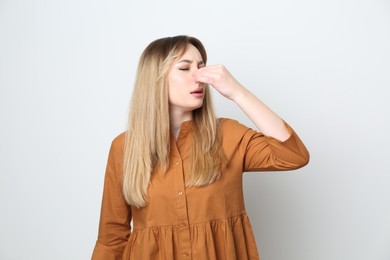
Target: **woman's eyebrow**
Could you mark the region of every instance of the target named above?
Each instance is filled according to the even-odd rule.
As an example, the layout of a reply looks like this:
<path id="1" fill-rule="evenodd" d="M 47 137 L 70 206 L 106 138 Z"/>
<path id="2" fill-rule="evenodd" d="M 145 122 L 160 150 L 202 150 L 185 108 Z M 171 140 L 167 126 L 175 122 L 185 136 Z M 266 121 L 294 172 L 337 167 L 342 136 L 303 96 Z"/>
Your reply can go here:
<path id="1" fill-rule="evenodd" d="M 186 63 L 190 64 L 194 61 L 191 60 L 185 59 L 182 60 L 177 63 Z M 198 63 L 198 65 L 204 65 L 204 61 L 202 60 L 201 59 Z"/>

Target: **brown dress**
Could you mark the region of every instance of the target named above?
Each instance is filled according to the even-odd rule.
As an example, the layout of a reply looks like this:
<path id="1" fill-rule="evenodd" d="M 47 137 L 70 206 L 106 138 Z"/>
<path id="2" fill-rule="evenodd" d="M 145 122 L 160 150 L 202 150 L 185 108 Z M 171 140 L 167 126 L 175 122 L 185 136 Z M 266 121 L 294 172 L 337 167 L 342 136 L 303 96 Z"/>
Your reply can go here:
<path id="1" fill-rule="evenodd" d="M 242 172 L 249 171 L 290 170 L 299 168 L 307 164 L 309 159 L 308 151 L 294 131 L 286 124 L 291 135 L 288 140 L 282 142 L 266 136 L 230 119 L 220 119 L 223 138 L 223 148 L 228 160 L 222 169 L 221 178 L 212 184 L 202 188 L 185 188 L 189 156 L 188 156 L 191 137 L 191 121 L 183 122 L 177 140 L 171 138 L 170 166 L 167 172 L 163 175 L 158 168 L 154 170 L 148 192 L 148 205 L 140 209 L 129 206 L 122 197 L 122 173 L 124 134 L 119 135 L 112 143 L 107 164 L 98 237 L 91 260 L 112 260 L 116 259 L 133 260 L 176 260 L 180 259 L 209 260 L 234 260 L 259 259 L 256 244 L 251 225 L 245 210 L 242 183 Z M 133 229 L 129 226 L 132 219 Z"/>

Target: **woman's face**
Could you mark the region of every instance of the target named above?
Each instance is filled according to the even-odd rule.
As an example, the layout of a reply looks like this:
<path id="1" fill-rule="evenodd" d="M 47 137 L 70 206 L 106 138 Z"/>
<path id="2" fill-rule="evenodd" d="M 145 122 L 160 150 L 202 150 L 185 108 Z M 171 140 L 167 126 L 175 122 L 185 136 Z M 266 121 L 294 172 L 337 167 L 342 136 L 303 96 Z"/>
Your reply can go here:
<path id="1" fill-rule="evenodd" d="M 205 65 L 200 53 L 197 48 L 190 44 L 189 44 L 184 54 L 174 62 L 174 63 L 168 74 L 168 83 L 169 85 L 168 94 L 170 110 L 175 110 L 178 112 L 187 112 L 192 111 L 202 106 L 205 92 L 205 84 L 200 83 L 195 81 L 195 78 L 192 76 L 194 72 Z"/>

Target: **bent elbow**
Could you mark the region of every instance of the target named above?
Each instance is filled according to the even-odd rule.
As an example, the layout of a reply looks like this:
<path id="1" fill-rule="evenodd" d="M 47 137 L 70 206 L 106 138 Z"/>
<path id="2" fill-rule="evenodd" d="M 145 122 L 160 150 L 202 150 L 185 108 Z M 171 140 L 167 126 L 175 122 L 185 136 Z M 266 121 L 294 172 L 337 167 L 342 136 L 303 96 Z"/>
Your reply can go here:
<path id="1" fill-rule="evenodd" d="M 309 163 L 310 159 L 310 154 L 306 151 L 305 153 L 300 156 L 299 160 L 297 160 L 296 164 L 296 168 L 294 169 L 298 169 L 301 168 L 305 166 Z"/>

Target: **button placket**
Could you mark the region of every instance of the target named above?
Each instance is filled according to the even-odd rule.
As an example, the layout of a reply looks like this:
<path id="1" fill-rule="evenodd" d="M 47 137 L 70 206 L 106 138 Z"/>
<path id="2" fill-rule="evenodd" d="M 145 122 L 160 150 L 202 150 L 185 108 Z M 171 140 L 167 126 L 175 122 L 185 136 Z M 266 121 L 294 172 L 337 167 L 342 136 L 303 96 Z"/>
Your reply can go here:
<path id="1" fill-rule="evenodd" d="M 189 223 L 188 217 L 186 196 L 185 189 L 185 184 L 183 164 L 182 161 L 176 161 L 175 163 L 177 168 L 175 180 L 177 192 L 177 206 L 178 226 L 178 230 L 180 237 L 180 251 L 182 252 L 182 256 L 186 259 L 191 259 L 191 247 Z"/>
<path id="2" fill-rule="evenodd" d="M 176 227 L 176 229 L 180 238 L 179 248 L 178 249 L 180 253 L 180 259 L 184 259 L 188 260 L 192 259 L 190 231 L 188 215 L 188 211 L 186 195 L 185 178 L 184 171 L 185 167 L 184 163 L 183 158 L 188 158 L 188 150 L 190 139 L 188 134 L 190 129 L 189 126 L 191 125 L 184 125 L 180 130 L 179 135 L 176 142 L 172 138 L 171 140 L 174 147 L 175 156 L 173 160 L 174 166 L 176 168 L 175 175 L 175 186 L 178 224 Z"/>

